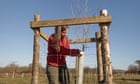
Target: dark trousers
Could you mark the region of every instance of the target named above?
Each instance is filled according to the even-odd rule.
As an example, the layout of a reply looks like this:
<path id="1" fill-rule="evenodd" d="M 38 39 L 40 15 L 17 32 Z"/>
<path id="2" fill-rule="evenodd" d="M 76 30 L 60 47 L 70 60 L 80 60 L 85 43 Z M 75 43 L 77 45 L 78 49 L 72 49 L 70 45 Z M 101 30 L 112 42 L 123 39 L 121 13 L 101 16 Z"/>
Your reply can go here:
<path id="1" fill-rule="evenodd" d="M 49 65 L 47 65 L 46 70 L 47 75 L 49 83 L 50 84 L 70 84 L 69 76 L 69 72 L 67 67 L 66 64 L 65 65 L 57 67 Z"/>

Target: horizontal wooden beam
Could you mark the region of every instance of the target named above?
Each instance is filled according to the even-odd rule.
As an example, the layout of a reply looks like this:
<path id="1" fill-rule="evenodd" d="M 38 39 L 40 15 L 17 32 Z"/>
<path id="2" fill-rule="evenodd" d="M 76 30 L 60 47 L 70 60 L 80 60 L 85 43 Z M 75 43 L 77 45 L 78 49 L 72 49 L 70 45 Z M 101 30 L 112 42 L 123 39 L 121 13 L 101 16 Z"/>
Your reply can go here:
<path id="1" fill-rule="evenodd" d="M 30 22 L 30 27 L 33 28 L 50 27 L 61 25 L 75 25 L 88 24 L 92 24 L 107 23 L 111 23 L 112 21 L 112 17 L 110 16 L 93 16 L 91 17 L 76 18 L 64 19 L 54 20 L 40 21 L 34 21 Z"/>
<path id="2" fill-rule="evenodd" d="M 85 43 L 94 42 L 96 42 L 96 39 L 94 38 L 84 38 L 86 39 L 80 38 L 82 39 L 75 39 L 69 40 L 70 42 L 70 44 Z M 40 30 L 40 36 L 46 41 L 48 41 L 49 37 L 46 33 Z"/>
<path id="3" fill-rule="evenodd" d="M 94 38 L 84 38 L 86 39 L 81 38 L 81 39 L 70 40 L 70 44 L 83 43 L 96 42 L 96 39 Z"/>
<path id="4" fill-rule="evenodd" d="M 96 38 L 84 38 L 86 39 L 81 38 L 79 39 L 73 39 L 69 40 L 70 42 L 70 44 L 85 43 L 92 42 L 96 42 Z M 40 31 L 40 35 L 44 40 L 48 41 L 49 37 L 46 33 L 41 30 Z"/>

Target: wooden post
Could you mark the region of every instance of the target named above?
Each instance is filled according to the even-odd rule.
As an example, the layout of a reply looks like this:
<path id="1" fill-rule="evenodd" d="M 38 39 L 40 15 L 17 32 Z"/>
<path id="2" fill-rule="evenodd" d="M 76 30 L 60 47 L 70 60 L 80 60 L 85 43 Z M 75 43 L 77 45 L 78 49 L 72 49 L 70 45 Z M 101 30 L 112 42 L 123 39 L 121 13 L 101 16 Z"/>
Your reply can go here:
<path id="1" fill-rule="evenodd" d="M 95 34 L 96 38 L 96 46 L 97 52 L 96 50 L 97 54 L 97 64 L 98 78 L 98 84 L 102 84 L 103 82 L 103 78 L 104 80 L 103 75 L 103 68 L 102 57 L 101 44 L 101 33 L 100 32 L 96 32 Z"/>
<path id="2" fill-rule="evenodd" d="M 61 38 L 61 26 L 57 26 L 55 29 L 55 32 L 56 36 L 55 38 L 58 42 Z"/>
<path id="3" fill-rule="evenodd" d="M 36 28 L 32 30 L 34 30 L 34 40 L 33 53 L 33 60 L 32 73 L 32 77 L 31 84 L 38 84 L 39 70 L 39 61 L 40 47 L 40 28 Z M 37 13 L 34 17 L 34 21 L 40 21 L 40 15 L 38 14 Z"/>
<path id="4" fill-rule="evenodd" d="M 102 84 L 112 84 L 112 69 L 111 60 L 110 56 L 111 58 L 110 53 L 109 38 L 108 31 L 109 33 L 109 23 L 101 23 L 100 26 L 101 31 L 102 43 L 102 49 L 103 63 L 103 67 L 104 79 L 104 83 Z M 107 10 L 103 9 L 105 10 L 101 10 L 100 13 L 100 15 L 105 17 L 108 16 Z"/>

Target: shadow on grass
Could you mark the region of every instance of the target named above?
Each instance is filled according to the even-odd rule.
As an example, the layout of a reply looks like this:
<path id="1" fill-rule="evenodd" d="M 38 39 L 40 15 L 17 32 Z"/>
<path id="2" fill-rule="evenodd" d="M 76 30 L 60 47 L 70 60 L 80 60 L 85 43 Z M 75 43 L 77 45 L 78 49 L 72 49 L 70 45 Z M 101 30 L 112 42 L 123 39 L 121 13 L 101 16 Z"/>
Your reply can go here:
<path id="1" fill-rule="evenodd" d="M 128 79 L 120 78 L 122 79 L 117 79 L 115 80 L 119 80 L 130 81 L 140 81 L 140 79 Z"/>

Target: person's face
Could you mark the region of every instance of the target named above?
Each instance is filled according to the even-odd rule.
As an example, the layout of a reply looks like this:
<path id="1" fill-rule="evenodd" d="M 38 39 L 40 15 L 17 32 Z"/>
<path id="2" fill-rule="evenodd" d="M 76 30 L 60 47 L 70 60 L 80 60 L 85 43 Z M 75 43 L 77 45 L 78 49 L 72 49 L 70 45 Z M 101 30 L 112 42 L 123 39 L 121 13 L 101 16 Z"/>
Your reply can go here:
<path id="1" fill-rule="evenodd" d="M 61 36 L 62 38 L 66 36 L 68 31 L 69 30 L 66 30 L 61 32 Z"/>

